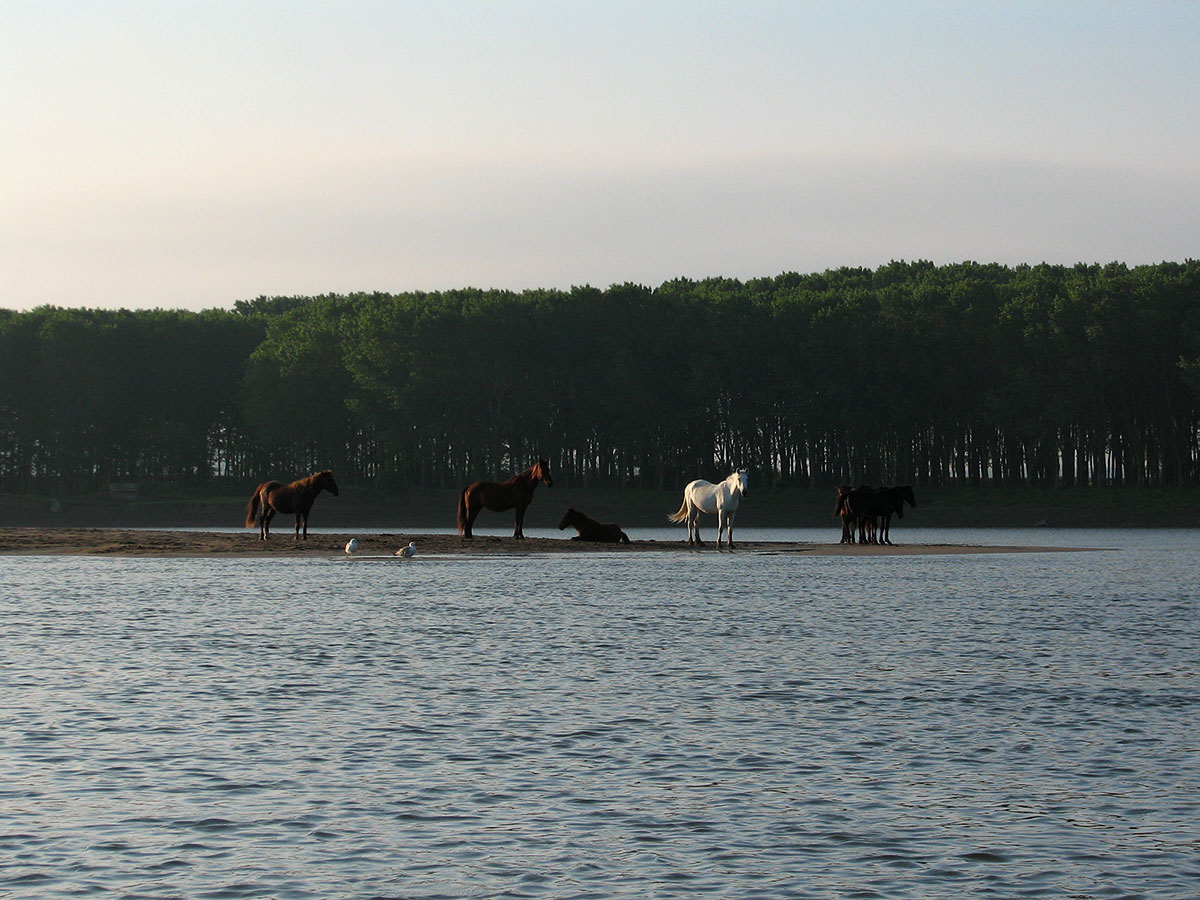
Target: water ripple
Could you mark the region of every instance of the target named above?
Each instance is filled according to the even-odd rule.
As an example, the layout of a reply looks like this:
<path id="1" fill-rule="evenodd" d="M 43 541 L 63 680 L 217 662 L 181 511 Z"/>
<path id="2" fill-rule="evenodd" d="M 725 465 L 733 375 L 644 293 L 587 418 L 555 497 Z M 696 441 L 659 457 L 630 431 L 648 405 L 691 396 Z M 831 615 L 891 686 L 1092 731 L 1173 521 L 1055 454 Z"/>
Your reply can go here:
<path id="1" fill-rule="evenodd" d="M 0 665 L 0 895 L 24 898 L 60 896 L 354 898 L 996 897 L 1177 898 L 1200 896 L 1200 788 L 1195 725 L 1200 683 L 1196 542 L 1155 548 L 1106 532 L 1104 545 L 1131 544 L 1129 553 L 861 559 L 742 554 L 501 558 L 488 565 L 345 566 L 342 561 L 8 559 L 0 619 L 6 649 Z"/>

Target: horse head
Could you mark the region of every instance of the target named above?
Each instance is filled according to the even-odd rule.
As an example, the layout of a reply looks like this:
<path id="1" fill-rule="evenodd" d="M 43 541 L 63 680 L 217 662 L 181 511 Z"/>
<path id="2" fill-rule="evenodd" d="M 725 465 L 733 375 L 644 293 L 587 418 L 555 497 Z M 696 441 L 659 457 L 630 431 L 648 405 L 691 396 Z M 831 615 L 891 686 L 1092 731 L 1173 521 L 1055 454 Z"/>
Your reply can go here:
<path id="1" fill-rule="evenodd" d="M 535 479 L 545 483 L 548 488 L 553 486 L 553 480 L 550 473 L 549 463 L 549 459 L 541 459 L 532 467 L 531 472 Z"/>
<path id="2" fill-rule="evenodd" d="M 558 530 L 563 530 L 574 524 L 577 519 L 578 513 L 574 507 L 569 507 L 566 511 L 558 526 Z"/>
<path id="3" fill-rule="evenodd" d="M 748 490 L 748 470 L 744 469 L 740 469 L 729 477 L 734 483 L 731 488 L 740 492 L 742 496 L 745 496 Z"/>
<path id="4" fill-rule="evenodd" d="M 318 488 L 327 490 L 335 496 L 338 496 L 339 492 L 332 470 L 322 470 L 317 476 L 314 482 L 314 486 Z"/>

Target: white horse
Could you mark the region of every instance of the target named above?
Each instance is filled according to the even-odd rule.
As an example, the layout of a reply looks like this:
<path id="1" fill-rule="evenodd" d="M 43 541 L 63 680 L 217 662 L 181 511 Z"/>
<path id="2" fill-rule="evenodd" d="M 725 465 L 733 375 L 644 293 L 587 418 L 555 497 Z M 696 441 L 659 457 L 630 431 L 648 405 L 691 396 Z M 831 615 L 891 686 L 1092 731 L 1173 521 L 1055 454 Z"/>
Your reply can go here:
<path id="1" fill-rule="evenodd" d="M 748 487 L 747 472 L 743 469 L 733 473 L 720 483 L 715 485 L 705 480 L 696 480 L 685 486 L 682 506 L 678 512 L 668 517 L 671 522 L 688 524 L 688 544 L 702 545 L 699 530 L 699 518 L 701 513 L 717 514 L 718 520 L 717 549 L 721 546 L 722 534 L 728 527 L 728 548 L 733 549 L 733 517 Z"/>

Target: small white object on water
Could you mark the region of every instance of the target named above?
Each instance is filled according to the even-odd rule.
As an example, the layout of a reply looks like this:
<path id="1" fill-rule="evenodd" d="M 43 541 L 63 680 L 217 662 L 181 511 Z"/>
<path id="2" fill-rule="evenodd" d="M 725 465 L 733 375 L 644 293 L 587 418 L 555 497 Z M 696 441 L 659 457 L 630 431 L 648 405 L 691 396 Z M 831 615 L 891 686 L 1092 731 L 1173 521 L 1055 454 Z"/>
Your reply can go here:
<path id="1" fill-rule="evenodd" d="M 345 551 L 347 555 L 353 554 L 358 548 L 358 543 L 357 539 L 351 539 L 345 546 Z"/>
<path id="2" fill-rule="evenodd" d="M 403 558 L 411 558 L 415 555 L 416 549 L 415 541 L 408 543 L 408 545 L 397 550 L 394 555 Z"/>

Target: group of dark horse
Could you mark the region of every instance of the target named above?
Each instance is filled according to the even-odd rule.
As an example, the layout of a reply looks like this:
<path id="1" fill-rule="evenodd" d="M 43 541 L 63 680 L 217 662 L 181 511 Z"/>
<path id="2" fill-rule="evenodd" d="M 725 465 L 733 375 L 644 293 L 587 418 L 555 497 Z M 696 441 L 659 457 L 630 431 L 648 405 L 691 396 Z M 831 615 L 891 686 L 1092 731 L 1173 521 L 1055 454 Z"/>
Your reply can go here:
<path id="1" fill-rule="evenodd" d="M 841 543 L 855 543 L 856 533 L 859 543 L 890 544 L 890 522 L 893 514 L 903 519 L 903 506 L 905 502 L 914 507 L 916 502 L 912 487 L 907 485 L 874 488 L 866 486 L 852 487 L 848 485 L 843 485 L 838 488 L 835 516 L 840 516 L 842 523 Z"/>

